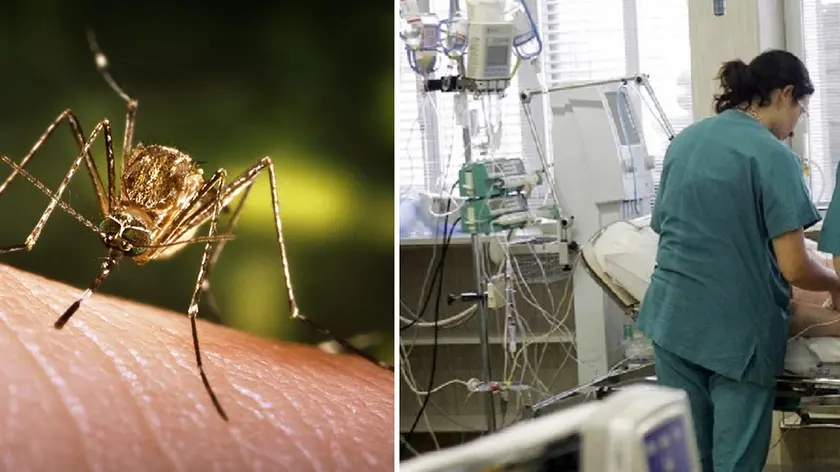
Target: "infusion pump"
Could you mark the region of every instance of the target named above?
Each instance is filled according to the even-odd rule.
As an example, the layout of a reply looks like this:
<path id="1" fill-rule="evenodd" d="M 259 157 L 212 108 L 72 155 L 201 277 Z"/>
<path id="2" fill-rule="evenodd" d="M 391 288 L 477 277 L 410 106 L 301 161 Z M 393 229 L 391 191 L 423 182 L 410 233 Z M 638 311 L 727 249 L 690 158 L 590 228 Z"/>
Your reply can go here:
<path id="1" fill-rule="evenodd" d="M 521 422 L 484 437 L 460 446 L 427 454 L 401 463 L 400 471 L 407 472 L 569 471 L 592 472 L 700 472 L 700 465 L 688 399 L 684 392 L 659 386 L 639 384 L 626 387 L 603 400 L 585 403 L 538 418 Z"/>
<path id="2" fill-rule="evenodd" d="M 409 63 L 416 72 L 426 77 L 435 71 L 438 54 L 450 59 L 465 59 L 463 70 L 458 79 L 464 82 L 459 86 L 474 92 L 502 91 L 507 87 L 515 70 L 514 61 L 528 61 L 538 56 L 542 50 L 542 43 L 534 18 L 525 0 L 464 0 L 466 9 L 449 7 L 449 15 L 441 19 L 431 12 L 421 10 L 418 0 L 399 0 L 401 18 L 405 23 L 400 34 L 406 44 L 406 51 Z"/>

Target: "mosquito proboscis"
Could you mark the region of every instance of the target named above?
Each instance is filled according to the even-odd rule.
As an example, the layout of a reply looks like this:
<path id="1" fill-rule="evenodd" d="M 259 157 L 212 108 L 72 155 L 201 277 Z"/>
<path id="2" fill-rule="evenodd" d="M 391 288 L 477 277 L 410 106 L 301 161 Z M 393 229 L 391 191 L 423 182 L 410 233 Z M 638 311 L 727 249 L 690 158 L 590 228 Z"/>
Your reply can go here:
<path id="1" fill-rule="evenodd" d="M 137 104 L 111 76 L 108 59 L 97 44 L 94 34 L 88 31 L 88 39 L 98 71 L 109 85 L 127 104 L 126 121 L 121 152 L 120 185 L 117 190 L 117 168 L 110 124 L 107 119 L 99 121 L 86 140 L 78 119 L 70 109 L 64 111 L 54 120 L 23 159 L 17 163 L 0 154 L 0 159 L 12 168 L 12 172 L 0 185 L 0 196 L 16 176 L 20 175 L 50 197 L 50 202 L 35 226 L 22 244 L 0 248 L 0 254 L 32 250 L 55 208 L 59 207 L 98 235 L 108 250 L 108 256 L 101 265 L 99 276 L 55 322 L 55 328 L 62 329 L 81 306 L 98 288 L 123 258 L 129 258 L 139 265 L 173 256 L 189 244 L 202 242 L 205 246 L 197 279 L 187 312 L 190 321 L 196 361 L 203 384 L 220 416 L 227 422 L 228 417 L 209 382 L 202 363 L 196 323 L 201 295 L 211 295 L 208 277 L 227 241 L 231 240 L 243 206 L 256 179 L 266 171 L 269 177 L 275 227 L 291 316 L 333 340 L 345 349 L 389 370 L 394 368 L 379 361 L 305 316 L 299 311 L 294 293 L 283 235 L 274 164 L 269 157 L 262 158 L 231 181 L 227 182 L 227 171 L 221 167 L 208 179 L 204 178 L 202 169 L 186 154 L 175 148 L 158 145 L 133 144 Z M 80 151 L 57 189 L 52 191 L 24 169 L 62 122 L 67 122 Z M 70 181 L 84 162 L 95 191 L 103 220 L 98 226 L 94 224 L 61 199 Z M 107 190 L 91 153 L 91 147 L 100 135 L 104 138 L 107 172 Z M 220 213 L 229 209 L 237 195 L 239 200 L 232 208 L 225 230 L 220 234 L 217 230 Z M 209 221 L 207 236 L 195 236 L 199 229 Z"/>

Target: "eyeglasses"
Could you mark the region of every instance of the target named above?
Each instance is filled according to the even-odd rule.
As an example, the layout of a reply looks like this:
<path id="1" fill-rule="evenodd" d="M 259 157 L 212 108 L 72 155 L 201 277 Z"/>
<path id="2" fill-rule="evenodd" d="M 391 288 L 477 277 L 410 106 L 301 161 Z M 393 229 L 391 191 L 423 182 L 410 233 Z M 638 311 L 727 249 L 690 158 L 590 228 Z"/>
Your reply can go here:
<path id="1" fill-rule="evenodd" d="M 798 100 L 798 102 L 801 108 L 801 112 L 799 116 L 798 122 L 802 121 L 803 117 L 810 117 L 808 109 L 804 103 L 800 100 Z"/>

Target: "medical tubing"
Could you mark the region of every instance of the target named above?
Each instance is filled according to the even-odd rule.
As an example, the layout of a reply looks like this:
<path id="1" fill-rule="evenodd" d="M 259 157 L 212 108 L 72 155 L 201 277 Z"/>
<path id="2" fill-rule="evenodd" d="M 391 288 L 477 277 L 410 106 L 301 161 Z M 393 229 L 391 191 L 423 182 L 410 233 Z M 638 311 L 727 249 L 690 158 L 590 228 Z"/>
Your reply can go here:
<path id="1" fill-rule="evenodd" d="M 434 386 L 434 381 L 437 367 L 439 326 L 438 325 L 440 314 L 440 301 L 443 283 L 442 270 L 441 271 L 441 276 L 438 280 L 437 289 L 437 296 L 435 302 L 435 311 L 434 322 L 436 325 L 433 329 L 434 333 L 433 337 L 432 356 L 427 392 L 431 392 Z M 428 404 L 431 394 L 425 396 L 420 408 L 410 429 L 405 436 L 407 442 L 414 432 Z M 443 261 L 447 249 L 451 241 L 451 237 L 461 218 L 457 218 L 454 223 L 445 240 L 441 256 L 441 261 Z"/>
<path id="2" fill-rule="evenodd" d="M 524 10 L 532 31 L 537 42 L 537 51 L 529 55 L 520 52 L 520 47 L 530 42 L 530 37 L 528 40 L 517 43 L 515 36 L 513 46 L 518 57 L 523 60 L 529 60 L 535 58 L 542 52 L 543 44 L 538 30 L 526 1 L 522 0 L 520 2 Z"/>
<path id="3" fill-rule="evenodd" d="M 630 155 L 633 178 L 633 207 L 635 211 L 634 217 L 641 216 L 641 209 L 639 205 L 637 186 L 637 175 L 633 149 L 629 139 L 626 121 L 622 112 L 622 103 L 624 109 L 638 132 L 638 128 L 632 115 L 632 108 L 630 105 L 627 91 L 628 88 L 626 83 L 622 83 L 619 87 L 618 94 L 618 110 L 620 126 L 624 141 Z M 619 155 L 621 155 L 621 144 L 619 141 Z"/>
<path id="4" fill-rule="evenodd" d="M 422 320 L 431 298 L 432 293 L 434 290 L 434 285 L 437 279 L 442 277 L 443 268 L 445 263 L 445 258 L 452 235 L 457 227 L 457 223 L 460 219 L 459 217 L 447 234 L 447 226 L 449 219 L 449 214 L 444 219 L 444 236 L 443 247 L 440 254 L 437 266 L 435 267 L 430 286 L 422 305 L 414 320 L 410 323 L 400 328 L 400 331 L 404 331 L 412 327 Z M 451 198 L 447 202 L 446 212 L 448 213 L 451 206 Z M 450 194 L 454 191 L 457 181 L 451 189 Z"/>

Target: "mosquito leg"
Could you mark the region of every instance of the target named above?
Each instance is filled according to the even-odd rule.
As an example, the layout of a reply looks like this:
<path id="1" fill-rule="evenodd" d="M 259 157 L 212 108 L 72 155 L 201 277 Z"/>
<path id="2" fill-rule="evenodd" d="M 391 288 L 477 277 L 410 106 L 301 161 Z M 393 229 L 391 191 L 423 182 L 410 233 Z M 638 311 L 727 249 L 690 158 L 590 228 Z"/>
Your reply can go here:
<path id="1" fill-rule="evenodd" d="M 233 210 L 222 234 L 232 234 L 238 222 L 244 204 L 253 186 L 253 179 L 244 186 L 243 193 L 239 201 Z M 219 307 L 211 288 L 209 279 L 205 279 L 201 286 L 202 295 L 207 302 L 208 306 L 215 317 L 220 320 L 224 319 L 221 314 Z M 228 240 L 222 240 L 215 244 L 212 251 L 208 265 L 207 272 L 209 273 L 216 264 L 223 249 Z M 224 206 L 223 211 L 230 207 Z"/>
<path id="2" fill-rule="evenodd" d="M 241 193 L 245 193 L 234 211 L 228 226 L 230 228 L 235 224 L 241 209 L 254 182 L 261 172 L 268 168 L 272 195 L 273 211 L 278 243 L 281 250 L 281 262 L 289 300 L 291 316 L 306 324 L 317 332 L 328 337 L 340 345 L 346 350 L 382 367 L 393 371 L 393 367 L 374 358 L 347 341 L 335 335 L 325 328 L 301 314 L 297 305 L 291 280 L 283 234 L 276 183 L 276 178 L 272 161 L 267 157 L 254 164 L 231 182 L 221 193 L 222 204 L 226 206 L 231 200 Z M 204 199 L 202 195 L 198 195 L 192 202 L 201 202 L 197 208 L 185 210 L 185 216 L 177 222 L 181 234 L 174 234 L 166 239 L 178 240 L 184 232 L 211 219 L 212 205 Z M 221 251 L 224 240 L 216 248 L 211 259 L 214 263 Z M 205 183 L 205 189 L 209 189 Z"/>
<path id="3" fill-rule="evenodd" d="M 127 104 L 127 107 L 125 121 L 125 126 L 121 156 L 122 161 L 125 162 L 129 153 L 131 152 L 133 145 L 133 137 L 135 125 L 138 102 L 132 98 Z"/>
<path id="4" fill-rule="evenodd" d="M 204 370 L 200 351 L 196 321 L 197 317 L 202 286 L 207 278 L 214 246 L 214 241 L 208 241 L 205 246 L 196 284 L 194 290 L 188 311 L 188 315 L 190 320 L 197 365 L 204 386 L 220 416 L 227 422 L 228 418 L 211 386 Z M 224 169 L 219 169 L 208 182 L 209 185 L 217 185 L 217 190 L 208 236 L 209 238 L 215 237 L 219 215 L 223 206 L 223 193 L 224 183 L 227 173 Z"/>
<path id="5" fill-rule="evenodd" d="M 54 322 L 54 328 L 61 330 L 80 307 L 82 303 L 92 296 L 93 294 L 116 266 L 123 256 L 122 252 L 112 250 L 109 255 L 106 261 L 102 263 L 100 275 L 94 281 L 70 307 Z"/>
<path id="6" fill-rule="evenodd" d="M 85 140 L 82 129 L 76 116 L 69 109 L 62 112 L 49 126 L 36 142 L 29 152 L 17 165 L 23 170 L 26 166 L 41 148 L 46 140 L 50 137 L 61 123 L 66 120 L 70 127 L 71 132 L 80 150 L 85 150 Z M 103 186 L 101 177 L 88 147 L 82 154 L 90 177 L 92 181 L 99 203 L 103 215 L 107 215 L 109 208 L 107 195 Z M 12 173 L 0 184 L 0 195 L 11 182 L 20 172 L 15 168 Z M 113 177 L 109 174 L 109 180 L 113 180 Z"/>
<path id="7" fill-rule="evenodd" d="M 273 210 L 278 243 L 281 253 L 281 260 L 289 301 L 291 316 L 307 325 L 317 332 L 330 338 L 347 350 L 383 368 L 393 371 L 393 367 L 375 358 L 343 339 L 335 335 L 331 331 L 303 315 L 298 308 L 294 293 L 283 234 L 279 203 L 274 166 L 270 158 L 265 157 L 246 172 L 243 177 L 248 174 L 253 175 L 252 179 L 264 169 L 268 169 L 272 196 Z"/>
<path id="8" fill-rule="evenodd" d="M 133 146 L 133 136 L 134 132 L 137 108 L 137 100 L 132 100 L 128 103 L 127 108 L 125 122 L 125 127 L 122 150 L 121 153 L 121 176 Z"/>
<path id="9" fill-rule="evenodd" d="M 215 206 L 215 198 L 209 199 L 213 187 L 206 184 L 193 201 L 193 205 L 185 210 L 182 218 L 176 221 L 172 232 L 163 237 L 168 240 L 179 241 L 189 229 L 202 224 L 211 217 Z M 222 234 L 231 235 L 238 222 L 244 204 L 251 189 L 256 174 L 250 175 L 247 170 L 223 190 L 220 194 L 223 201 L 221 213 L 232 213 Z M 201 296 L 205 299 L 210 310 L 216 319 L 223 320 L 219 307 L 211 288 L 209 278 L 205 278 L 201 286 Z M 215 266 L 225 245 L 230 239 L 222 239 L 214 244 L 207 270 L 208 275 Z M 232 211 L 228 205 L 232 199 L 241 193 L 241 198 Z"/>
<path id="10" fill-rule="evenodd" d="M 0 160 L 17 171 L 22 176 L 52 200 L 56 201 L 59 208 L 60 208 L 95 233 L 100 233 L 99 227 L 94 224 L 71 207 L 66 203 L 62 201 L 50 190 L 42 183 L 27 171 L 19 167 L 16 163 L 6 156 L 0 154 Z"/>
<path id="11" fill-rule="evenodd" d="M 127 109 L 125 123 L 125 129 L 121 157 L 122 166 L 124 167 L 127 157 L 131 151 L 135 124 L 136 114 L 138 102 L 127 94 L 111 75 L 109 68 L 109 62 L 107 57 L 99 46 L 92 30 L 88 30 L 87 35 L 90 48 L 93 53 L 97 70 L 101 74 L 112 90 L 120 96 L 127 104 Z"/>
<path id="12" fill-rule="evenodd" d="M 171 232 L 164 235 L 165 240 L 179 241 L 189 229 L 202 224 L 211 218 L 215 205 L 215 198 L 209 198 L 214 187 L 208 181 L 184 212 L 183 216 L 174 222 Z M 245 201 L 252 188 L 252 185 L 257 174 L 251 173 L 247 170 L 219 193 L 223 201 L 221 213 L 231 213 L 223 234 L 232 234 L 238 222 Z M 209 277 L 201 284 L 201 296 L 206 300 L 210 310 L 216 319 L 223 320 L 219 307 L 211 288 Z M 216 264 L 221 253 L 229 239 L 223 239 L 214 244 L 207 270 L 208 275 Z M 228 205 L 232 199 L 241 193 L 240 200 L 232 211 Z"/>
<path id="13" fill-rule="evenodd" d="M 347 351 L 350 352 L 371 362 L 382 368 L 394 372 L 394 366 L 379 360 L 355 346 L 346 340 L 341 338 L 334 334 L 326 328 L 318 324 L 310 319 L 299 313 L 297 315 L 292 317 L 297 319 L 307 325 L 315 331 L 332 339 Z"/>
<path id="14" fill-rule="evenodd" d="M 30 234 L 22 244 L 8 247 L 0 248 L 0 254 L 21 251 L 27 251 L 32 249 L 36 243 L 47 221 L 58 204 L 63 193 L 72 178 L 87 155 L 89 155 L 90 148 L 101 131 L 104 135 L 107 155 L 113 156 L 113 145 L 111 135 L 110 124 L 106 119 L 97 124 L 90 136 L 89 140 L 85 143 L 80 154 L 74 161 L 44 212 Z M 14 173 L 18 173 L 17 168 Z"/>

